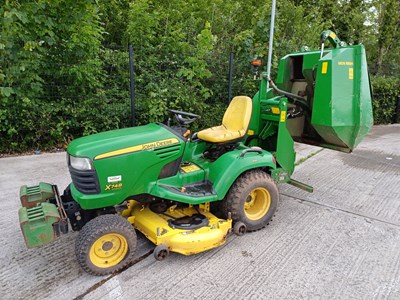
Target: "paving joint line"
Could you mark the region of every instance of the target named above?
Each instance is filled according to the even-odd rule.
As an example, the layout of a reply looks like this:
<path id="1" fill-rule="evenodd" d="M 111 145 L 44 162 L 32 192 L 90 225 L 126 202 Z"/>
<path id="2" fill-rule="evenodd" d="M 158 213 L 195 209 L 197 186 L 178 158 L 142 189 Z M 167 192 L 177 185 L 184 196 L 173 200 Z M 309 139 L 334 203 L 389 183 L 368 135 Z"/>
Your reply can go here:
<path id="1" fill-rule="evenodd" d="M 319 203 L 315 201 L 296 197 L 283 193 L 279 193 L 282 195 L 286 196 L 291 199 L 298 200 L 320 206 L 328 208 L 345 213 L 364 218 L 367 218 L 371 220 L 390 225 L 400 228 L 400 224 L 394 223 L 380 219 L 359 213 L 344 209 L 335 207 L 330 205 Z"/>
<path id="2" fill-rule="evenodd" d="M 319 149 L 305 157 L 296 162 L 295 161 L 295 166 L 298 166 L 305 162 L 312 157 L 318 154 L 324 150 L 324 148 L 320 148 L 322 149 Z"/>
<path id="3" fill-rule="evenodd" d="M 112 274 L 106 278 L 98 282 L 92 286 L 90 287 L 83 293 L 72 299 L 75 300 L 82 300 L 83 298 L 103 285 L 111 279 L 117 275 L 121 274 L 122 273 L 129 268 L 136 264 L 140 262 L 152 254 L 154 249 L 152 249 L 147 252 L 133 261 L 132 263 L 125 267 L 121 270 Z"/>

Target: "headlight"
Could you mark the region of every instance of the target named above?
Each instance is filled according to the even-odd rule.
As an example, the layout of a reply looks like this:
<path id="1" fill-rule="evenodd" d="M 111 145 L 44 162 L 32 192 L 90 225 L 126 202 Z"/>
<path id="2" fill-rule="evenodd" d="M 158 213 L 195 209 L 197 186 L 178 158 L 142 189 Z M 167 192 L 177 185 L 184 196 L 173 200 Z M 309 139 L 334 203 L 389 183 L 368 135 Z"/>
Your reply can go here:
<path id="1" fill-rule="evenodd" d="M 77 170 L 81 170 L 83 171 L 88 170 L 92 170 L 93 168 L 91 161 L 89 158 L 82 157 L 78 157 L 70 156 L 70 163 L 71 167 Z"/>

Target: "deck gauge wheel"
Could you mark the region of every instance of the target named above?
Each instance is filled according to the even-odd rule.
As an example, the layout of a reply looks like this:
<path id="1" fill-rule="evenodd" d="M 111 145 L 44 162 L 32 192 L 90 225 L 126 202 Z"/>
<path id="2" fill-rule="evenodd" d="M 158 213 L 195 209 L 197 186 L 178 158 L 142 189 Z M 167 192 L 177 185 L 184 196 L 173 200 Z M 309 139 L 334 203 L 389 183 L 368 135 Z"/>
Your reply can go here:
<path id="1" fill-rule="evenodd" d="M 157 245 L 153 252 L 153 254 L 156 260 L 161 261 L 165 259 L 169 256 L 169 250 L 167 246 L 163 244 Z"/>
<path id="2" fill-rule="evenodd" d="M 233 228 L 233 232 L 237 235 L 239 236 L 243 236 L 247 231 L 247 227 L 244 223 L 239 221 L 240 222 L 236 222 Z"/>

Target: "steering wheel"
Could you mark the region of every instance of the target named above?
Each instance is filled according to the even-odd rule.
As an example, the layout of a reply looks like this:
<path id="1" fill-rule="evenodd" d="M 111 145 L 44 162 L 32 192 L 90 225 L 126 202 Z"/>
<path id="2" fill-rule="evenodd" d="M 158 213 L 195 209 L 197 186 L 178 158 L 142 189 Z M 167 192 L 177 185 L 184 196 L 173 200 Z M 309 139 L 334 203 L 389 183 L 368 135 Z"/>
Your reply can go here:
<path id="1" fill-rule="evenodd" d="M 186 125 L 187 125 L 193 122 L 200 117 L 198 115 L 191 113 L 181 111 L 170 109 L 167 110 L 172 113 L 173 113 L 176 119 L 181 126 Z"/>

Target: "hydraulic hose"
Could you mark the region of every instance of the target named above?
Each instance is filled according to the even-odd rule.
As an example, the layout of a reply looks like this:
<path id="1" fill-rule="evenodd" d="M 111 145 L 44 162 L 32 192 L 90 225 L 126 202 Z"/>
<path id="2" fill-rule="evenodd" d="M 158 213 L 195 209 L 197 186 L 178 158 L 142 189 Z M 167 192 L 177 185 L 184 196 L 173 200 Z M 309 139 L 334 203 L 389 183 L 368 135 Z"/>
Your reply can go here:
<path id="1" fill-rule="evenodd" d="M 311 112 L 311 110 L 309 106 L 303 97 L 284 91 L 278 88 L 272 80 L 268 75 L 264 75 L 264 77 L 270 84 L 273 89 L 279 94 L 287 97 L 289 102 L 291 103 L 299 106 L 308 112 Z"/>

